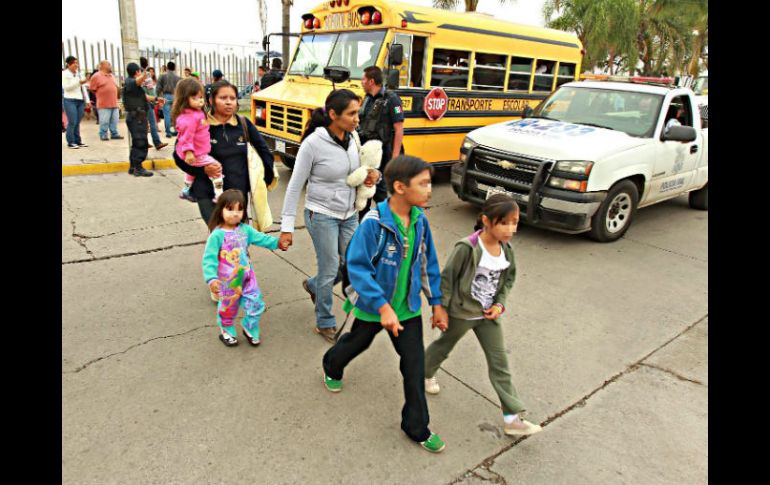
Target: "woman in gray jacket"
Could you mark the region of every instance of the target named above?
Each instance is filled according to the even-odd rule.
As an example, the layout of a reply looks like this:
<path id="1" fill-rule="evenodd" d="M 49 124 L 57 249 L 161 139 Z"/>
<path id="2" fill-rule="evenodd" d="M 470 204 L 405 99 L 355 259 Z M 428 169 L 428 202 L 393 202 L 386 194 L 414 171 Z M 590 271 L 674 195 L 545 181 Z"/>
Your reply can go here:
<path id="1" fill-rule="evenodd" d="M 356 189 L 347 185 L 346 180 L 349 174 L 360 166 L 358 147 L 351 134 L 359 124 L 360 97 L 348 89 L 331 91 L 325 102 L 325 106 L 314 111 L 302 139 L 291 178 L 285 196 L 281 219 L 281 241 L 291 245 L 299 196 L 306 183 L 307 187 L 305 198 L 304 221 L 312 240 L 316 255 L 318 271 L 317 275 L 303 281 L 303 287 L 310 295 L 315 304 L 316 322 L 315 331 L 333 344 L 336 330 L 336 321 L 332 311 L 332 288 L 339 280 L 339 267 L 349 242 L 358 224 L 358 214 L 355 208 Z M 374 186 L 382 175 L 376 170 L 371 170 L 364 184 Z"/>

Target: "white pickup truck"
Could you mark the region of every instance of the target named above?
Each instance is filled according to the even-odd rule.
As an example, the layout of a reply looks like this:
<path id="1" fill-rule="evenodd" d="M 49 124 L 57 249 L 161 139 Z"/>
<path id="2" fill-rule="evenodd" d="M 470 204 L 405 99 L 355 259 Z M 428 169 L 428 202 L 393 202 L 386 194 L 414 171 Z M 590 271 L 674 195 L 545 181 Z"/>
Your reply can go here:
<path id="1" fill-rule="evenodd" d="M 623 235 L 631 223 L 636 209 L 689 193 L 689 206 L 702 210 L 708 209 L 708 129 L 702 125 L 701 112 L 690 89 L 630 82 L 584 81 L 564 84 L 534 110 L 527 110 L 523 119 L 486 126 L 469 132 L 461 147 L 460 162 L 452 166 L 451 182 L 454 190 L 462 200 L 478 204 L 494 193 L 507 193 L 519 201 L 522 222 L 569 233 L 589 232 L 591 238 L 603 242 L 614 241 Z"/>

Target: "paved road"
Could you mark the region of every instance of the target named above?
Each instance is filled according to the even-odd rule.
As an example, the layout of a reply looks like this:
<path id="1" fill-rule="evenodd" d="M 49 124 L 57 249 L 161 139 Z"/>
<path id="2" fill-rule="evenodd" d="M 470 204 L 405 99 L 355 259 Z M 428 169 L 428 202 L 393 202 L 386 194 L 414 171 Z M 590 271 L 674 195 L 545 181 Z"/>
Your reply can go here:
<path id="1" fill-rule="evenodd" d="M 483 354 L 473 336 L 463 339 L 438 375 L 443 391 L 429 398 L 432 428 L 448 443 L 445 453 L 431 456 L 410 442 L 399 429 L 402 394 L 396 354 L 384 334 L 347 369 L 343 393 L 329 394 L 321 383 L 320 359 L 328 344 L 312 332 L 312 305 L 299 283 L 315 270 L 314 252 L 300 215 L 294 246 L 286 253 L 252 249 L 251 256 L 269 308 L 263 318 L 263 345 L 225 348 L 216 337 L 214 307 L 201 276 L 200 263 L 206 231 L 194 205 L 175 198 L 182 183 L 181 171 L 166 170 L 147 180 L 116 174 L 62 178 L 62 482 L 68 484 L 252 484 L 256 483 L 383 484 L 676 484 L 707 483 L 708 213 L 690 210 L 684 197 L 641 210 L 626 236 L 614 244 L 598 244 L 580 236 L 569 236 L 523 226 L 514 240 L 519 275 L 503 319 L 514 382 L 530 409 L 530 419 L 545 425 L 542 434 L 517 441 L 501 434 L 499 405 L 487 377 Z M 455 197 L 447 181 L 436 183 L 429 215 L 442 264 L 457 239 L 471 232 L 476 210 Z M 281 167 L 281 187 L 269 197 L 277 217 L 289 173 Z M 425 324 L 426 344 L 436 336 Z"/>

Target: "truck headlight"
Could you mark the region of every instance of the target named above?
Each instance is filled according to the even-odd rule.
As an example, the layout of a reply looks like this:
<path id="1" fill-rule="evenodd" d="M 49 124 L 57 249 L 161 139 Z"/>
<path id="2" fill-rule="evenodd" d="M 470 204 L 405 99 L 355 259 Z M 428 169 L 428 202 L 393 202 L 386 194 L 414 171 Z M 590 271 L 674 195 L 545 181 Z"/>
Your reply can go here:
<path id="1" fill-rule="evenodd" d="M 576 174 L 588 176 L 589 175 L 593 165 L 593 162 L 587 161 L 558 161 L 555 166 L 554 170 L 559 172 L 563 172 L 571 174 Z"/>
<path id="2" fill-rule="evenodd" d="M 475 141 L 466 136 L 463 141 L 460 151 L 460 161 L 464 163 L 467 162 L 468 155 L 471 150 L 478 145 Z"/>
<path id="3" fill-rule="evenodd" d="M 586 192 L 587 186 L 587 180 L 575 180 L 552 176 L 549 179 L 548 184 L 549 186 L 561 189 L 574 191 L 581 192 Z"/>

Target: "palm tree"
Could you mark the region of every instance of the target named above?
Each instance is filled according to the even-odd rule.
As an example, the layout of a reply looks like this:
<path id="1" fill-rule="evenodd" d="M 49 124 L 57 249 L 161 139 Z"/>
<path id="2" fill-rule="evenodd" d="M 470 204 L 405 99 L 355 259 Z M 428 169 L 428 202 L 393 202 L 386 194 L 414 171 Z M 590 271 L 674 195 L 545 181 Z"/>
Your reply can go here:
<path id="1" fill-rule="evenodd" d="M 433 7 L 438 8 L 449 10 L 455 10 L 457 6 L 460 2 L 459 0 L 433 0 Z M 478 6 L 479 0 L 463 0 L 465 5 L 465 12 L 475 12 Z M 512 3 L 516 0 L 499 0 L 499 3 L 502 5 L 509 1 Z"/>
<path id="2" fill-rule="evenodd" d="M 547 26 L 561 30 L 574 31 L 586 50 L 583 61 L 584 70 L 592 70 L 595 66 L 606 67 L 612 75 L 621 67 L 633 69 L 637 58 L 636 35 L 639 18 L 636 0 L 546 0 L 543 11 Z M 560 11 L 560 16 L 552 20 L 553 14 Z"/>

